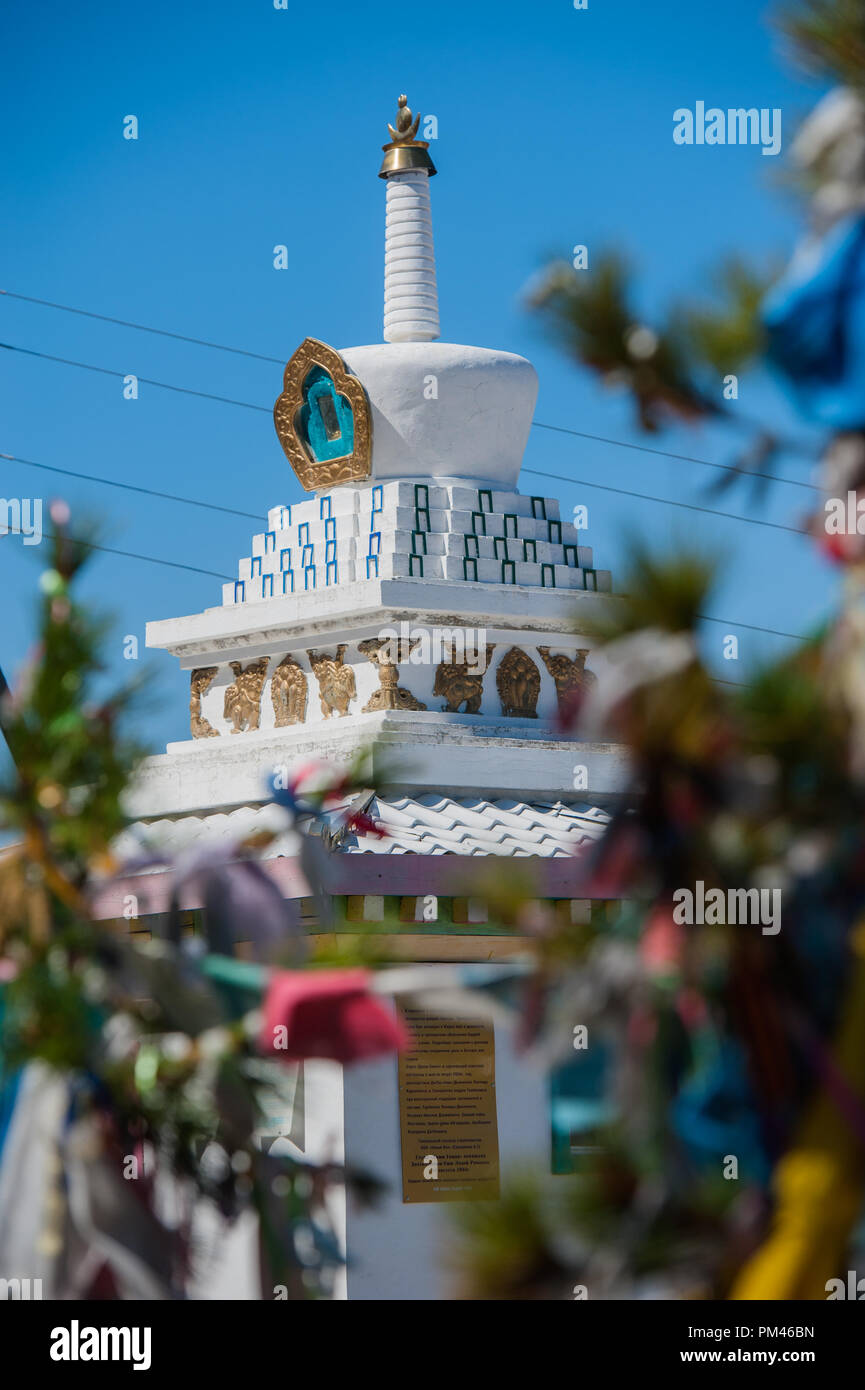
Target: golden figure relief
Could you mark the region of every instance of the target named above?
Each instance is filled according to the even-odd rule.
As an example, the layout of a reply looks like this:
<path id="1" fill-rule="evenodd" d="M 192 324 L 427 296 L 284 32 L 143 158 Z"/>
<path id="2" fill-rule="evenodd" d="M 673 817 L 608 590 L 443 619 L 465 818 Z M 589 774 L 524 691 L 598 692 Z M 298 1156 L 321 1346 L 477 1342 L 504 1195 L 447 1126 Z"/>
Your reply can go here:
<path id="1" fill-rule="evenodd" d="M 372 418 L 366 391 L 358 378 L 350 374 L 338 353 L 322 341 L 307 337 L 298 347 L 284 368 L 283 390 L 274 406 L 274 424 L 281 445 L 302 486 L 309 491 L 367 478 L 371 471 L 372 445 Z"/>
<path id="2" fill-rule="evenodd" d="M 479 713 L 483 694 L 483 672 L 476 672 L 472 663 L 450 661 L 438 664 L 433 693 L 445 697 L 445 703 L 442 707 L 444 712 L 459 712 L 460 704 L 465 704 L 465 713 L 472 714 Z M 486 645 L 486 670 L 490 664 L 495 645 Z"/>
<path id="3" fill-rule="evenodd" d="M 224 717 L 232 723 L 231 734 L 259 729 L 261 696 L 266 678 L 269 658 L 265 657 L 252 662 L 244 669 L 240 662 L 234 661 L 229 663 L 236 679 L 226 688 L 224 700 Z"/>
<path id="4" fill-rule="evenodd" d="M 597 680 L 592 672 L 585 669 L 585 662 L 590 649 L 581 649 L 577 651 L 574 660 L 562 654 L 550 655 L 550 647 L 538 647 L 537 650 L 555 683 L 559 713 L 569 714 L 576 691 L 591 686 Z"/>
<path id="5" fill-rule="evenodd" d="M 201 699 L 212 683 L 218 671 L 218 667 L 195 668 L 190 672 L 190 730 L 193 738 L 218 737 L 219 733 L 201 713 Z"/>
<path id="6" fill-rule="evenodd" d="M 371 638 L 358 643 L 358 649 L 377 667 L 380 685 L 363 708 L 362 712 L 402 709 L 426 711 L 427 706 L 415 698 L 407 688 L 399 686 L 399 665 L 392 660 L 392 646 L 396 645 L 398 661 L 405 661 L 421 640 L 392 643 L 391 639 Z"/>
<path id="7" fill-rule="evenodd" d="M 496 676 L 497 688 L 501 702 L 502 714 L 507 717 L 537 718 L 536 708 L 540 690 L 540 671 L 529 655 L 517 647 L 512 647 L 501 661 Z"/>
<path id="8" fill-rule="evenodd" d="M 279 664 L 273 673 L 271 681 L 271 698 L 273 707 L 275 727 L 282 727 L 305 722 L 308 692 L 306 676 L 298 663 L 291 655 L 287 655 Z"/>
<path id="9" fill-rule="evenodd" d="M 306 652 L 319 685 L 321 711 L 324 718 L 329 718 L 334 710 L 341 716 L 347 715 L 349 702 L 356 694 L 355 675 L 352 667 L 344 665 L 344 656 L 348 645 L 343 643 L 337 646 L 335 657 L 313 651 Z"/>

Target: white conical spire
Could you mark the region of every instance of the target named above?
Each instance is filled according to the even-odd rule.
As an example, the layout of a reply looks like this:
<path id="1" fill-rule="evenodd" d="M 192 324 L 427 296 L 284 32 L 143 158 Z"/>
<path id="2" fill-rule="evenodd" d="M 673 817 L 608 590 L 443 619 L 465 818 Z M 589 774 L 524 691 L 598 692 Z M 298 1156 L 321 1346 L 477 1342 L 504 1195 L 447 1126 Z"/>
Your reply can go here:
<path id="1" fill-rule="evenodd" d="M 415 138 L 420 119 L 419 115 L 414 118 L 403 94 L 400 99 L 396 127 L 388 126 L 393 141 L 384 147 L 385 155 L 380 174 L 387 182 L 384 319 L 384 338 L 386 342 L 423 342 L 439 337 L 439 316 L 429 189 L 429 179 L 436 171 L 427 151 L 428 144 Z"/>

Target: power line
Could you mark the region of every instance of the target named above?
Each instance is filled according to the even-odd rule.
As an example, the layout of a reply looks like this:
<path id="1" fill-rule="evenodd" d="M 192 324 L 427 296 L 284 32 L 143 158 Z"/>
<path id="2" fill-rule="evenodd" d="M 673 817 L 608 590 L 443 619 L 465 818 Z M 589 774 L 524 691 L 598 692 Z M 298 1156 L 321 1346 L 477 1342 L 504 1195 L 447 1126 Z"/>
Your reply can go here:
<path id="1" fill-rule="evenodd" d="M 739 475 L 744 478 L 757 478 L 799 487 L 815 492 L 820 490 L 816 485 L 799 480 L 783 477 L 776 474 L 741 468 L 732 464 L 724 464 L 655 448 L 642 444 L 605 437 L 569 428 L 533 421 L 534 427 L 620 447 L 655 456 L 696 464 Z M 790 453 L 789 443 L 784 449 Z"/>
<path id="2" fill-rule="evenodd" d="M 175 385 L 120 371 L 78 361 L 15 345 L 0 342 L 0 348 L 42 359 L 122 379 L 130 375 L 135 375 L 137 381 L 162 389 L 238 406 L 269 414 L 273 412 L 269 408 L 215 394 Z"/>
<path id="3" fill-rule="evenodd" d="M 11 291 L 0 289 L 0 294 L 10 298 L 149 333 L 282 366 L 285 359 L 147 325 Z M 667 458 L 744 476 L 782 483 L 818 492 L 816 485 L 762 471 L 748 470 L 746 475 L 738 465 L 725 464 L 651 447 L 643 444 L 612 438 L 533 420 L 533 427 L 640 452 L 657 457 Z M 782 445 L 785 452 L 791 452 L 796 447 L 785 440 Z M 161 385 L 165 383 L 147 383 Z"/>
<path id="4" fill-rule="evenodd" d="M 0 457 L 24 465 L 66 476 L 162 499 L 194 506 L 261 522 L 261 516 L 197 499 L 192 499 L 86 473 L 34 461 L 0 451 Z"/>
<path id="5" fill-rule="evenodd" d="M 157 328 L 86 310 L 6 290 L 0 289 L 0 294 L 10 298 L 47 307 L 117 325 L 185 342 L 252 358 L 263 361 L 284 365 L 282 359 L 223 344 Z"/>
<path id="6" fill-rule="evenodd" d="M 805 534 L 800 528 L 757 518 L 752 518 L 704 506 L 659 497 L 631 490 L 552 473 L 542 470 L 523 468 L 521 472 L 553 479 L 569 484 L 593 488 L 652 502 L 707 514 L 748 524 L 762 526 L 801 535 Z"/>
<path id="7" fill-rule="evenodd" d="M 701 614 L 696 614 L 700 620 L 757 632 L 765 633 L 804 642 L 811 640 L 807 635 L 796 634 L 767 627 Z"/>
<path id="8" fill-rule="evenodd" d="M 198 567 L 151 556 L 109 547 L 92 542 L 85 541 L 75 537 L 74 544 L 90 550 L 179 569 L 231 582 L 232 577 L 221 573 L 208 570 Z M 24 535 L 28 534 L 20 528 L 3 526 L 2 534 Z M 42 537 L 51 540 L 57 539 L 56 533 L 44 532 Z"/>
<path id="9" fill-rule="evenodd" d="M 642 493 L 631 489 L 621 488 L 535 469 L 523 468 L 522 472 L 536 476 L 548 477 L 568 484 L 589 487 L 656 503 L 679 508 L 745 523 L 784 531 L 799 535 L 803 534 L 802 529 L 758 518 L 747 517 L 713 508 Z M 272 414 L 271 408 L 239 400 L 138 376 L 137 381 L 162 389 L 250 409 L 267 414 Z M 119 371 L 1 342 L 0 348 L 122 379 L 129 374 Z"/>

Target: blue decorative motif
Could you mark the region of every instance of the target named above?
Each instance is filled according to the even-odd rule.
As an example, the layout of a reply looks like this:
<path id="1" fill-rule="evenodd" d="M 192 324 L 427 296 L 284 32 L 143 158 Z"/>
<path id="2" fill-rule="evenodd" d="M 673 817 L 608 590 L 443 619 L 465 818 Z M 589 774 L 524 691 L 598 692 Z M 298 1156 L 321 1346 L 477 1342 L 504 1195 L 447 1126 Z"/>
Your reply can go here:
<path id="1" fill-rule="evenodd" d="M 347 398 L 337 392 L 332 377 L 322 366 L 314 365 L 303 382 L 303 403 L 298 414 L 297 428 L 300 436 L 315 462 L 322 462 L 352 454 L 354 447 L 354 419 L 352 407 Z"/>

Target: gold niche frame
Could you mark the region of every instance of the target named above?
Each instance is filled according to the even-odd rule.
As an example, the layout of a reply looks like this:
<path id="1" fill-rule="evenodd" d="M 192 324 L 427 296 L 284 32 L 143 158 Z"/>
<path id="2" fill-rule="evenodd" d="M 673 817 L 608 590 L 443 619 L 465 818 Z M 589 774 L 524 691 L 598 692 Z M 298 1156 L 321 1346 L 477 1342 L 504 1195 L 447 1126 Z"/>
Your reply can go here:
<path id="1" fill-rule="evenodd" d="M 360 380 L 349 373 L 340 355 L 328 345 L 308 336 L 290 357 L 284 370 L 283 389 L 275 404 L 273 413 L 275 429 L 284 452 L 303 488 L 308 492 L 368 478 L 371 474 L 372 448 L 372 419 L 368 397 Z M 295 421 L 303 400 L 303 383 L 313 366 L 321 367 L 331 378 L 337 393 L 347 398 L 353 412 L 354 430 L 354 447 L 350 454 L 319 462 L 310 457 L 297 431 Z"/>

